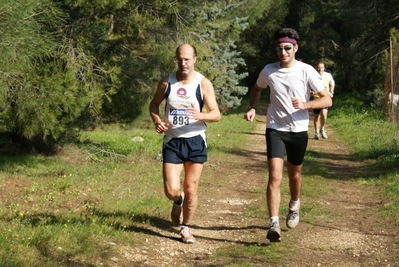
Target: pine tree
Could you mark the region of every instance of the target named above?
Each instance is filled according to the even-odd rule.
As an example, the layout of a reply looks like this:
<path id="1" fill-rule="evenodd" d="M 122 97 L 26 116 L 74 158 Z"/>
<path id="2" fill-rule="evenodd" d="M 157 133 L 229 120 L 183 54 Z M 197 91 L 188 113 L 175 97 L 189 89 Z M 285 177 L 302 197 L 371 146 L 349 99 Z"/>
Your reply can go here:
<path id="1" fill-rule="evenodd" d="M 245 72 L 237 73 L 238 69 L 245 67 L 245 61 L 240 55 L 235 44 L 239 38 L 240 33 L 248 26 L 247 17 L 238 17 L 232 16 L 232 12 L 240 5 L 227 4 L 229 5 L 205 4 L 201 9 L 197 9 L 187 14 L 185 18 L 189 26 L 182 31 L 177 39 L 186 40 L 193 43 L 197 48 L 199 52 L 197 64 L 197 68 L 207 77 L 211 80 L 214 86 L 217 99 L 219 105 L 222 110 L 233 109 L 241 105 L 242 96 L 247 93 L 248 88 L 241 85 L 243 80 L 248 74 Z"/>
<path id="2" fill-rule="evenodd" d="M 108 93 L 104 88 L 113 88 L 107 84 L 110 74 L 105 69 L 98 65 L 96 59 L 73 42 L 72 38 L 66 38 L 65 25 L 67 18 L 60 8 L 50 1 L 41 1 L 31 0 L 21 1 L 1 0 L 2 14 L 0 51 L 2 55 L 0 62 L 0 93 L 2 131 L 11 132 L 21 140 L 25 139 L 48 140 L 58 139 L 73 132 L 73 127 L 78 126 L 85 114 L 93 114 L 101 108 L 104 95 Z"/>

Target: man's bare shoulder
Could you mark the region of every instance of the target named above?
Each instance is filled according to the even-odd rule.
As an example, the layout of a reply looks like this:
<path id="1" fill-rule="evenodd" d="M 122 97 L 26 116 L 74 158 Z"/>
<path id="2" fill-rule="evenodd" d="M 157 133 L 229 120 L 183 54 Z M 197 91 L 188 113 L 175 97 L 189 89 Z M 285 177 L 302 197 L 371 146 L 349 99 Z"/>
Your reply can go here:
<path id="1" fill-rule="evenodd" d="M 206 90 L 212 90 L 212 91 L 214 90 L 212 82 L 207 78 L 205 77 L 203 77 L 201 81 L 201 87 Z"/>

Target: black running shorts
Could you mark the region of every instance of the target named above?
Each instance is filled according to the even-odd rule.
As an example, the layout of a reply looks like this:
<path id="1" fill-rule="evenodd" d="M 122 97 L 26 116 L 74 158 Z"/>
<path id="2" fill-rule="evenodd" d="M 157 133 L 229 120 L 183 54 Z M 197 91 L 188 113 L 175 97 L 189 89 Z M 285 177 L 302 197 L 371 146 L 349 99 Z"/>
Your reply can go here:
<path id="1" fill-rule="evenodd" d="M 188 138 L 174 138 L 165 144 L 164 144 L 162 153 L 163 157 L 163 163 L 169 163 L 180 164 L 187 161 L 202 163 L 207 161 L 207 148 L 204 140 L 201 135 L 196 136 Z"/>
<path id="2" fill-rule="evenodd" d="M 319 115 L 322 109 L 313 109 L 313 113 L 317 115 L 318 113 Z M 327 110 L 328 110 L 328 106 L 327 108 L 323 108 Z"/>
<path id="3" fill-rule="evenodd" d="M 313 109 L 313 113 L 317 115 L 320 114 L 321 110 L 322 109 Z"/>
<path id="4" fill-rule="evenodd" d="M 296 132 L 287 132 L 279 131 L 267 128 L 266 131 L 267 158 L 280 158 L 284 159 L 285 151 L 286 153 L 288 162 L 296 166 L 301 165 L 303 162 L 308 142 L 308 131 L 295 133 Z"/>

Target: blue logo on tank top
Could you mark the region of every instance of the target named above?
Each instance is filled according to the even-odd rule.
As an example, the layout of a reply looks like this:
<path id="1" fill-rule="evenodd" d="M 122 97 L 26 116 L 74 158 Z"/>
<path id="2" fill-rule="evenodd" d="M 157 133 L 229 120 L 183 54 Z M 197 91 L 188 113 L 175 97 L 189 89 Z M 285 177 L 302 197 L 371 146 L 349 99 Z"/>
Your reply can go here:
<path id="1" fill-rule="evenodd" d="M 186 116 L 187 114 L 186 109 L 170 109 L 169 114 L 175 116 Z"/>

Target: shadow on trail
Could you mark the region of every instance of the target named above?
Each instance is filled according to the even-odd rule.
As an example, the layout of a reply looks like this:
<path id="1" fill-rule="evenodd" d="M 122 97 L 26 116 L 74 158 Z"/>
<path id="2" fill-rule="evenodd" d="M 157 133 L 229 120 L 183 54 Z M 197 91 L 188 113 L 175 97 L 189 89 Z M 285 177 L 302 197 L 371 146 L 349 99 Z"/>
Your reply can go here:
<path id="1" fill-rule="evenodd" d="M 122 223 L 115 222 L 115 217 L 121 216 L 125 218 L 128 214 L 120 213 L 109 213 L 96 210 L 92 213 L 101 218 L 103 218 L 103 223 L 118 230 L 128 231 L 167 239 L 174 241 L 181 241 L 178 227 L 173 226 L 170 221 L 159 217 L 150 215 L 145 213 L 141 214 L 135 214 L 131 220 L 133 222 L 128 225 L 122 225 Z M 192 225 L 191 228 L 193 229 L 209 231 L 232 231 L 253 230 L 261 230 L 266 231 L 268 227 L 254 225 L 240 226 L 236 226 L 232 227 L 228 226 L 219 226 L 205 227 L 196 225 Z M 227 242 L 245 245 L 254 245 L 259 246 L 263 244 L 257 242 L 251 242 L 236 240 L 233 238 L 216 238 L 203 235 L 196 233 L 195 235 L 196 239 L 201 239 L 216 242 Z M 113 223 L 106 222 L 108 217 L 113 218 Z M 236 235 L 231 235 L 227 232 L 225 236 L 234 236 Z M 169 234 L 174 231 L 173 235 Z M 269 244 L 264 244 L 266 246 Z"/>
<path id="2" fill-rule="evenodd" d="M 354 159 L 350 155 L 344 154 L 335 154 L 311 151 L 307 151 L 305 156 L 305 160 L 303 170 L 303 175 L 319 175 L 327 179 L 347 180 L 354 179 L 361 177 L 366 177 L 367 173 L 362 163 Z"/>
<path id="3" fill-rule="evenodd" d="M 125 227 L 124 231 L 130 231 L 168 239 L 175 241 L 182 241 L 178 235 L 179 231 L 177 227 L 172 226 L 171 222 L 167 220 L 158 217 L 152 216 L 145 214 L 140 215 L 135 215 L 133 222 L 140 223 L 143 218 L 149 223 L 137 225 L 137 224 Z M 193 224 L 194 225 L 189 226 L 194 230 L 211 231 L 209 232 L 218 231 L 226 231 L 225 236 L 227 238 L 217 237 L 212 237 L 202 234 L 197 231 L 195 237 L 198 241 L 203 240 L 207 240 L 213 242 L 240 244 L 246 246 L 258 246 L 267 247 L 271 245 L 270 243 L 266 241 L 262 243 L 256 242 L 252 242 L 240 240 L 237 240 L 233 237 L 237 235 L 230 233 L 236 231 L 250 230 L 254 231 L 259 230 L 263 232 L 261 233 L 265 233 L 270 227 L 256 225 L 234 226 L 214 226 L 206 227 Z M 171 237 L 168 233 L 175 232 L 175 236 Z M 282 231 L 286 231 L 283 228 Z"/>
<path id="4" fill-rule="evenodd" d="M 269 228 L 269 227 L 254 225 L 247 225 L 242 227 L 218 226 L 204 227 L 202 226 L 193 225 L 191 226 L 193 229 L 208 230 L 213 231 L 217 231 L 236 230 L 257 230 L 255 229 L 262 230 L 268 230 Z"/>
<path id="5" fill-rule="evenodd" d="M 370 180 L 376 179 L 382 175 L 386 176 L 392 173 L 398 173 L 399 159 L 389 160 L 377 160 L 369 159 L 357 160 L 356 157 L 350 154 L 344 154 L 328 153 L 312 151 L 306 151 L 305 160 L 303 170 L 303 175 L 319 175 L 327 179 L 346 180 L 356 179 L 360 178 Z"/>
<path id="6" fill-rule="evenodd" d="M 172 226 L 171 222 L 167 220 L 158 217 L 145 214 L 140 214 L 133 217 L 133 225 L 125 226 L 123 231 L 129 231 L 169 239 L 175 241 L 182 241 L 178 235 L 179 231 L 177 227 Z M 257 242 L 251 242 L 233 239 L 236 235 L 228 233 L 231 231 L 254 230 L 261 230 L 265 232 L 268 228 L 263 226 L 254 225 L 238 226 L 215 226 L 207 227 L 199 226 L 194 224 L 190 226 L 193 230 L 214 231 L 226 231 L 226 238 L 214 237 L 210 237 L 205 235 L 201 235 L 198 231 L 195 235 L 196 239 L 208 240 L 208 241 L 225 243 L 226 242 L 237 244 L 247 245 L 254 246 L 268 246 L 271 244 L 265 244 Z M 120 229 L 119 225 L 113 225 L 114 228 Z M 175 232 L 174 236 L 170 236 L 170 232 Z M 105 213 L 100 216 L 107 216 Z M 146 223 L 142 223 L 144 218 Z M 228 238 L 230 236 L 233 238 Z"/>

